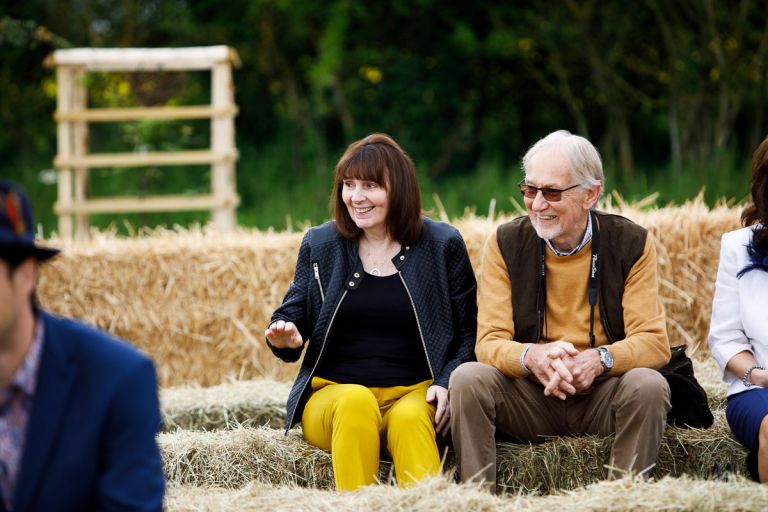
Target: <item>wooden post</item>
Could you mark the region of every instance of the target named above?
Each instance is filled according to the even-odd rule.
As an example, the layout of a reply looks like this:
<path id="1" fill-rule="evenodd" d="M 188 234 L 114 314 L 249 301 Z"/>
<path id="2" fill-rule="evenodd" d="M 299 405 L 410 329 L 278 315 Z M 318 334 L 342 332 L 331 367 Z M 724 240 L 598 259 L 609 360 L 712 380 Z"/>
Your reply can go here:
<path id="1" fill-rule="evenodd" d="M 58 200 L 54 209 L 59 216 L 59 235 L 65 238 L 86 238 L 89 234 L 89 214 L 158 211 L 211 210 L 213 223 L 223 230 L 231 230 L 236 226 L 235 208 L 239 201 L 236 191 L 234 176 L 237 153 L 235 144 L 234 117 L 238 111 L 234 101 L 231 64 L 239 65 L 239 58 L 234 50 L 225 46 L 210 47 L 102 49 L 88 48 L 57 50 L 45 61 L 50 67 L 56 66 L 57 80 L 57 112 L 58 153 L 53 164 L 58 170 Z M 183 70 L 211 70 L 211 105 L 88 109 L 85 77 L 87 72 L 185 71 Z M 89 122 L 132 121 L 146 119 L 202 119 L 211 118 L 211 141 L 209 149 L 163 152 L 89 154 Z M 88 170 L 97 167 L 139 167 L 149 165 L 211 165 L 211 193 L 207 195 L 171 195 L 148 197 L 134 197 L 88 198 Z"/>
<path id="2" fill-rule="evenodd" d="M 234 157 L 212 165 L 211 182 L 212 196 L 221 201 L 221 205 L 213 210 L 213 221 L 216 226 L 225 231 L 233 229 L 236 224 L 234 197 Z M 214 64 L 212 69 L 211 84 L 211 105 L 213 109 L 230 109 L 234 106 L 231 67 L 228 61 Z M 220 115 L 211 118 L 211 149 L 214 154 L 233 154 L 235 150 L 234 129 L 233 115 Z"/>
<path id="3" fill-rule="evenodd" d="M 79 111 L 87 110 L 87 91 L 85 83 L 86 71 L 81 67 L 73 69 L 73 109 Z M 72 123 L 73 153 L 74 158 L 85 156 L 88 152 L 88 124 L 83 121 L 76 121 Z M 88 170 L 83 166 L 74 168 L 74 202 L 80 203 L 86 200 L 87 196 Z M 89 216 L 84 213 L 76 213 L 75 218 L 75 238 L 80 240 L 89 238 Z"/>
<path id="4" fill-rule="evenodd" d="M 68 112 L 72 110 L 73 84 L 74 80 L 72 66 L 58 66 L 57 71 L 57 112 Z M 60 168 L 58 176 L 58 199 L 56 207 L 66 209 L 70 208 L 72 204 L 72 168 Z M 72 127 L 70 122 L 59 122 L 57 128 L 57 142 L 58 158 L 70 158 L 72 154 Z M 72 215 L 67 213 L 59 213 L 59 235 L 69 240 L 72 236 Z"/>

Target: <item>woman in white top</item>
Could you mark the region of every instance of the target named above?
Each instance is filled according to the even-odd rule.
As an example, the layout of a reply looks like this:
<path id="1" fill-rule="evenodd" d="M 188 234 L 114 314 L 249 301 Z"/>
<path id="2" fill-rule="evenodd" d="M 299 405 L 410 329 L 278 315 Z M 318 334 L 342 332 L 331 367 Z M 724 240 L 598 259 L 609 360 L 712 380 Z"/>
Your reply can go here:
<path id="1" fill-rule="evenodd" d="M 763 483 L 768 482 L 768 267 L 768 137 L 755 152 L 752 163 L 751 192 L 753 203 L 742 212 L 742 222 L 746 227 L 723 235 L 708 341 L 711 353 L 723 372 L 723 380 L 728 383 L 726 417 L 733 434 L 748 449 L 747 466 L 753 478 Z"/>

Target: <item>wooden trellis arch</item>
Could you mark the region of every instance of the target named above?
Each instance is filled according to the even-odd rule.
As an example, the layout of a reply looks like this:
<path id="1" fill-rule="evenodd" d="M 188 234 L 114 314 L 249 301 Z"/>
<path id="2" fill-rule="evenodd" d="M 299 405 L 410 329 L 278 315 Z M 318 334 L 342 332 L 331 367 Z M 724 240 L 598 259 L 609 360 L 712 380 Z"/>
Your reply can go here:
<path id="1" fill-rule="evenodd" d="M 88 236 L 89 214 L 106 213 L 211 210 L 213 223 L 223 230 L 233 229 L 236 223 L 235 209 L 239 203 L 235 185 L 235 164 L 238 154 L 235 144 L 234 118 L 238 111 L 233 99 L 232 64 L 239 65 L 239 58 L 235 50 L 225 46 L 181 48 L 143 48 L 107 49 L 85 48 L 57 50 L 47 59 L 47 65 L 56 69 L 57 85 L 57 109 L 54 116 L 57 123 L 58 151 L 54 164 L 58 172 L 58 199 L 54 208 L 59 217 L 59 235 L 67 238 Z M 211 71 L 211 101 L 209 105 L 88 109 L 85 74 L 90 71 L 118 72 L 199 71 Z M 147 119 L 179 120 L 184 119 L 210 119 L 210 149 L 168 152 L 89 153 L 88 132 L 90 123 L 135 121 Z M 87 173 L 91 168 L 187 165 L 208 163 L 211 167 L 211 193 L 204 195 L 127 196 L 100 198 L 87 198 Z"/>

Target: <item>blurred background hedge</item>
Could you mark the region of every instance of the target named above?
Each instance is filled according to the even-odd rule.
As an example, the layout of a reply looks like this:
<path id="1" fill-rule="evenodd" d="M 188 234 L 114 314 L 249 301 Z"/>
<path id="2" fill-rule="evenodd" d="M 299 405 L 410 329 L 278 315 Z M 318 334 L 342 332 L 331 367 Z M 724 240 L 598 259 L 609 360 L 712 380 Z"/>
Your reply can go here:
<path id="1" fill-rule="evenodd" d="M 237 117 L 239 222 L 246 226 L 283 228 L 326 218 L 332 166 L 348 143 L 376 130 L 392 134 L 413 157 L 417 165 L 427 208 L 435 207 L 435 193 L 451 216 L 460 215 L 466 206 L 485 214 L 494 198 L 496 211 L 513 211 L 514 184 L 521 176 L 518 161 L 528 146 L 553 129 L 564 128 L 591 138 L 604 157 L 609 189 L 617 189 L 631 201 L 658 190 L 660 203 L 694 197 L 703 186 L 710 205 L 720 196 L 742 200 L 748 192 L 748 159 L 766 133 L 768 22 L 762 1 L 688 0 L 683 2 L 598 0 L 549 2 L 514 2 L 439 0 L 352 1 L 268 0 L 84 0 L 69 2 L 50 0 L 3 1 L 0 10 L 0 175 L 21 180 L 31 192 L 46 233 L 53 228 L 55 129 L 55 76 L 41 64 L 53 49 L 72 47 L 151 47 L 226 44 L 236 48 L 244 64 L 235 73 Z M 96 106 L 206 103 L 210 78 L 201 72 L 165 76 L 89 75 L 90 104 Z M 205 122 L 144 122 L 92 126 L 90 151 L 186 148 L 208 146 L 209 128 Z M 91 173 L 90 194 L 198 192 L 207 188 L 207 169 L 199 168 L 98 170 Z M 206 221 L 207 213 L 96 216 L 95 224 L 171 225 Z"/>

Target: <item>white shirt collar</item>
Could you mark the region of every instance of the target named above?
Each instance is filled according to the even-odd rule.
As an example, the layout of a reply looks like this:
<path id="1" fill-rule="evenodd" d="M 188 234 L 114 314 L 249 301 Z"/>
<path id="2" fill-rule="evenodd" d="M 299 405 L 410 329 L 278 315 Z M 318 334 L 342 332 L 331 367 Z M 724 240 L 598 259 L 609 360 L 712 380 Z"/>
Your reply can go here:
<path id="1" fill-rule="evenodd" d="M 588 213 L 588 220 L 584 236 L 580 244 L 575 247 L 575 248 L 568 252 L 560 252 L 554 248 L 549 239 L 545 241 L 548 247 L 552 250 L 555 255 L 560 257 L 573 255 L 580 250 L 591 240 L 592 236 L 592 229 L 591 210 L 589 215 Z"/>

